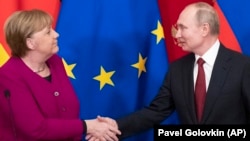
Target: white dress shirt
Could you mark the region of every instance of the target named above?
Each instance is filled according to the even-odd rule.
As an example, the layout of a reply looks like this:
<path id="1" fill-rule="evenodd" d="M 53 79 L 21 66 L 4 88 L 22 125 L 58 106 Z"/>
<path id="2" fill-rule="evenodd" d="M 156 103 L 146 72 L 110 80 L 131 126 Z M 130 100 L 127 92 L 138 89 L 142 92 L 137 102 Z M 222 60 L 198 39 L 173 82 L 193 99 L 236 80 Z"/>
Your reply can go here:
<path id="1" fill-rule="evenodd" d="M 193 76 L 194 82 L 194 89 L 195 87 L 198 71 L 198 67 L 197 60 L 201 57 L 206 62 L 203 65 L 205 73 L 206 85 L 206 91 L 208 88 L 212 72 L 216 57 L 217 57 L 218 52 L 220 44 L 219 40 L 217 40 L 211 48 L 202 56 L 195 55 L 195 60 Z"/>

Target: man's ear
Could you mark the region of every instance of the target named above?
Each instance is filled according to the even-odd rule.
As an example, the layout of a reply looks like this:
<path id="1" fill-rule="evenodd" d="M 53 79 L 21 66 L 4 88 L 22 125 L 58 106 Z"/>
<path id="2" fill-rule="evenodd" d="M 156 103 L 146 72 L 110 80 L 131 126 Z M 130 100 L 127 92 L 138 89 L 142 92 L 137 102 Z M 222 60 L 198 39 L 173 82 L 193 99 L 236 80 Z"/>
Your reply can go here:
<path id="1" fill-rule="evenodd" d="M 202 35 L 205 36 L 209 33 L 210 27 L 211 26 L 207 23 L 203 23 L 202 28 Z"/>

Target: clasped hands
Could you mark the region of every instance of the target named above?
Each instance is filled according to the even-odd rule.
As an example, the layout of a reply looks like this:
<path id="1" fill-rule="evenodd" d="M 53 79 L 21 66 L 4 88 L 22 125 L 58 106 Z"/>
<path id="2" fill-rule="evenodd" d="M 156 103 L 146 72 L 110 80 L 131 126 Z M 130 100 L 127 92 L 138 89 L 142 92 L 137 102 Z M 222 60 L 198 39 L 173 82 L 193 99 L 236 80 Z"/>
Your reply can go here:
<path id="1" fill-rule="evenodd" d="M 86 140 L 91 141 L 117 141 L 119 140 L 117 136 L 117 135 L 121 135 L 121 133 L 118 128 L 116 121 L 110 118 L 106 117 L 97 116 L 97 119 L 85 120 L 87 127 L 87 134 L 85 138 Z"/>

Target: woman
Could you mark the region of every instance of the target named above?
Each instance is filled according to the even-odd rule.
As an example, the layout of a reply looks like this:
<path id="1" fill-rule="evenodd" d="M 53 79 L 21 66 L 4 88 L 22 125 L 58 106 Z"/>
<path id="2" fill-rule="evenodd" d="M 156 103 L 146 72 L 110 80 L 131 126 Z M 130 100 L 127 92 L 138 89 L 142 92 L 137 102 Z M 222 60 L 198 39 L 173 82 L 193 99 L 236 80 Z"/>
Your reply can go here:
<path id="1" fill-rule="evenodd" d="M 56 31 L 52 29 L 52 17 L 46 12 L 39 10 L 32 10 L 28 11 L 18 11 L 11 15 L 7 20 L 4 27 L 5 31 L 6 40 L 11 50 L 12 55 L 8 61 L 4 64 L 0 70 L 0 100 L 0 140 L 9 141 L 26 141 L 49 140 L 59 140 L 66 141 L 81 140 L 84 133 L 91 134 L 97 137 L 101 140 L 118 140 L 115 134 L 120 134 L 119 130 L 95 119 L 91 120 L 83 120 L 79 119 L 79 102 L 72 86 L 66 74 L 61 58 L 56 54 L 59 49 L 57 45 L 57 39 L 59 35 Z"/>

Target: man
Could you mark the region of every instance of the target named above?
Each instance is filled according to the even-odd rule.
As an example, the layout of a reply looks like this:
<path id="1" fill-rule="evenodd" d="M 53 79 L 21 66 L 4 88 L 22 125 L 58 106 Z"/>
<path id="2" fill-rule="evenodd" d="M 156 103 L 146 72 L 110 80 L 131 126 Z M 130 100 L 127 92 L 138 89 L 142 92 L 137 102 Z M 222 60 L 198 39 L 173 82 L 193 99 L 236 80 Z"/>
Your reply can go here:
<path id="1" fill-rule="evenodd" d="M 158 124 L 168 117 L 176 108 L 181 124 L 247 124 L 250 120 L 250 59 L 247 57 L 239 53 L 226 48 L 218 39 L 219 29 L 219 19 L 217 14 L 213 7 L 206 3 L 202 2 L 199 2 L 188 5 L 181 13 L 177 21 L 177 30 L 176 37 L 178 45 L 184 50 L 191 53 L 172 63 L 170 66 L 164 82 L 158 93 L 149 106 L 142 109 L 134 113 L 119 119 L 115 121 L 109 118 L 99 118 L 102 120 L 119 127 L 119 128 L 122 133 L 121 138 L 126 137 L 153 127 L 156 124 Z M 196 100 L 196 87 L 196 80 L 198 83 L 198 73 L 199 73 L 197 61 L 201 57 L 205 62 L 200 68 L 204 70 L 203 75 L 205 72 L 204 88 L 203 93 L 206 95 L 200 100 Z"/>

